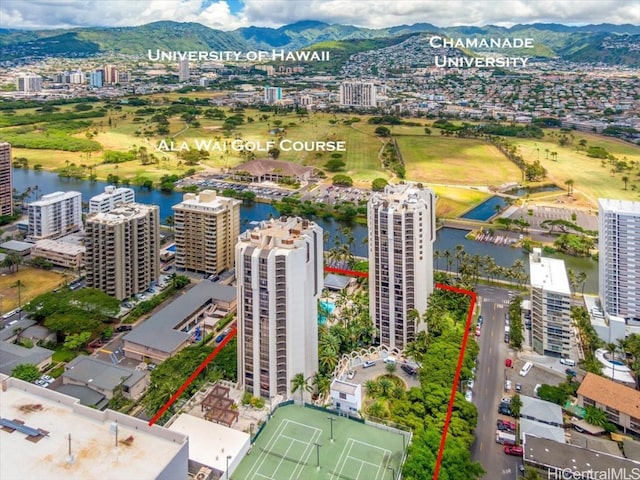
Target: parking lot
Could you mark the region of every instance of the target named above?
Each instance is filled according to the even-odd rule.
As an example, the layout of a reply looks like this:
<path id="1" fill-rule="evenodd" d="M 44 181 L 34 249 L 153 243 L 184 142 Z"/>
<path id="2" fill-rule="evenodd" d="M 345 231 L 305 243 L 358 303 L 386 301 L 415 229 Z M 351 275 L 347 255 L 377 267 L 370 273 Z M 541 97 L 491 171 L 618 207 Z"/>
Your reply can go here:
<path id="1" fill-rule="evenodd" d="M 504 394 L 514 394 L 517 383 L 521 384 L 521 389 L 520 394 L 534 397 L 534 387 L 539 384 L 558 385 L 566 380 L 565 370 L 567 367 L 559 364 L 559 361 L 549 363 L 543 366 L 533 361 L 534 365 L 526 376 L 520 376 L 519 372 L 527 360 L 525 359 L 515 359 L 512 363 L 512 368 L 508 368 L 503 365 L 504 370 L 505 380 L 511 380 L 511 390 Z"/>

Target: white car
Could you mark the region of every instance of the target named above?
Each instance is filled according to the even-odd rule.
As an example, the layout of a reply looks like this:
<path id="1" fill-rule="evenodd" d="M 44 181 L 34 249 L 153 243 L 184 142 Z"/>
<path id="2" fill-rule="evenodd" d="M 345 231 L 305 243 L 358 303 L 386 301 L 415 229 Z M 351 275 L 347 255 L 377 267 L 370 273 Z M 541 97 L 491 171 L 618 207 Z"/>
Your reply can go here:
<path id="1" fill-rule="evenodd" d="M 511 389 L 512 383 L 511 385 L 511 380 L 506 380 L 505 383 L 505 391 L 509 392 Z"/>
<path id="2" fill-rule="evenodd" d="M 347 374 L 347 379 L 353 379 L 356 373 L 354 370 L 349 370 Z"/>
<path id="3" fill-rule="evenodd" d="M 469 401 L 467 402 L 472 402 L 472 398 L 473 394 L 471 390 L 467 390 L 465 393 L 465 400 Z"/>
<path id="4" fill-rule="evenodd" d="M 384 363 L 396 364 L 396 358 L 393 356 L 389 356 L 384 359 Z"/>
<path id="5" fill-rule="evenodd" d="M 473 389 L 474 385 L 474 378 L 473 380 L 472 378 L 467 380 L 467 388 L 471 390 Z"/>

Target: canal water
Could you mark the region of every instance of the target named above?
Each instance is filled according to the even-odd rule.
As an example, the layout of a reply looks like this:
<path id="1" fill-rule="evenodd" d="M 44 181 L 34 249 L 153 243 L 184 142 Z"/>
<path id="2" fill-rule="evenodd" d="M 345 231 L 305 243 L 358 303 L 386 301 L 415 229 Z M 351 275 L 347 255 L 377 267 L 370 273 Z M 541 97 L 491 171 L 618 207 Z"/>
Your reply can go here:
<path id="1" fill-rule="evenodd" d="M 80 191 L 85 202 L 92 196 L 102 193 L 108 184 L 104 182 L 93 182 L 62 178 L 52 172 L 18 169 L 13 169 L 13 186 L 19 193 L 30 187 L 38 186 L 40 195 L 61 191 L 73 190 Z M 528 255 L 520 249 L 483 242 L 476 242 L 465 238 L 467 231 L 447 228 L 443 228 L 438 231 L 434 249 L 442 252 L 448 249 L 453 255 L 456 245 L 463 245 L 469 255 L 491 255 L 499 266 L 510 267 L 516 259 L 522 259 L 528 274 Z M 367 257 L 367 225 L 356 223 L 346 225 L 332 220 L 314 219 L 329 235 L 324 249 L 331 249 L 336 243 L 340 244 L 347 241 L 348 235 L 343 231 L 345 226 L 349 227 L 354 240 L 350 249 L 355 256 Z M 161 220 L 172 214 L 171 207 L 181 201 L 183 194 L 178 192 L 164 192 L 132 186 L 136 193 L 136 200 L 141 203 L 154 204 L 159 206 Z M 552 257 L 564 259 L 567 266 L 577 273 L 583 271 L 587 274 L 587 281 L 585 285 L 585 292 L 597 292 L 598 274 L 597 262 L 590 259 L 578 258 L 560 254 L 553 254 Z M 241 231 L 251 227 L 252 223 L 279 216 L 277 212 L 270 204 L 256 203 L 241 206 Z M 446 269 L 446 259 L 439 259 L 437 267 Z M 493 205 L 490 208 L 493 214 Z"/>

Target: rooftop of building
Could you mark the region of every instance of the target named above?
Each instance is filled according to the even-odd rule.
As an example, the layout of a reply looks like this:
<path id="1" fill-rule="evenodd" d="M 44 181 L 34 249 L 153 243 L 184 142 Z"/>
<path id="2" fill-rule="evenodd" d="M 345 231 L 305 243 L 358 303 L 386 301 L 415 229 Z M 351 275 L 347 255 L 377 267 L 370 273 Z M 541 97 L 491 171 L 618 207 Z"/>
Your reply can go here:
<path id="1" fill-rule="evenodd" d="M 598 375 L 588 372 L 583 381 L 578 389 L 577 394 L 609 407 L 636 418 L 640 418 L 640 392 L 634 389 Z"/>
<path id="2" fill-rule="evenodd" d="M 529 435 L 533 435 L 540 438 L 544 438 L 556 441 L 560 443 L 565 443 L 565 433 L 564 428 L 546 424 L 536 421 L 524 418 L 519 420 L 520 430 L 520 437 L 523 438 L 525 434 Z"/>
<path id="3" fill-rule="evenodd" d="M 0 248 L 20 253 L 27 251 L 34 247 L 34 243 L 25 242 L 16 240 L 10 240 L 1 244 L 0 243 Z"/>
<path id="4" fill-rule="evenodd" d="M 151 210 L 159 210 L 159 206 L 138 203 L 134 202 L 120 204 L 108 212 L 101 212 L 90 214 L 87 218 L 88 223 L 89 222 L 111 224 L 118 224 L 128 219 L 146 216 Z"/>
<path id="5" fill-rule="evenodd" d="M 396 203 L 406 207 L 425 203 L 430 196 L 436 197 L 433 191 L 419 183 L 409 182 L 404 182 L 399 184 L 390 184 L 386 186 L 383 192 L 377 192 L 372 195 L 370 202 L 375 203 L 385 202 Z"/>
<path id="6" fill-rule="evenodd" d="M 223 211 L 228 208 L 236 205 L 240 205 L 243 201 L 236 199 L 217 195 L 217 191 L 207 189 L 199 192 L 199 194 L 191 193 L 184 194 L 182 202 L 172 207 L 174 210 L 183 209 L 203 211 L 213 211 L 211 212 Z"/>
<path id="7" fill-rule="evenodd" d="M 86 248 L 84 245 L 80 245 L 64 241 L 58 240 L 44 239 L 42 240 L 38 240 L 35 244 L 35 248 L 45 250 L 57 253 L 75 255 L 86 252 Z"/>
<path id="8" fill-rule="evenodd" d="M 640 202 L 625 200 L 613 199 L 609 199 L 599 198 L 598 201 L 599 206 L 602 210 L 609 211 L 613 211 L 617 213 L 625 213 L 629 214 L 640 215 Z"/>
<path id="9" fill-rule="evenodd" d="M 337 379 L 334 379 L 331 385 L 331 390 L 334 391 L 351 395 L 355 395 L 359 386 L 359 385 Z"/>
<path id="10" fill-rule="evenodd" d="M 529 255 L 530 265 L 530 282 L 532 287 L 537 288 L 541 288 L 546 291 L 567 295 L 571 295 L 570 287 L 566 271 L 564 260 L 551 258 L 542 256 L 540 249 L 536 249 Z"/>
<path id="11" fill-rule="evenodd" d="M 136 384 L 146 375 L 142 372 L 129 370 L 93 357 L 83 356 L 78 356 L 66 365 L 63 376 L 72 381 L 86 384 L 94 387 L 99 390 L 112 391 L 121 383 L 125 386 L 131 386 Z"/>
<path id="12" fill-rule="evenodd" d="M 47 432 L 40 437 L 30 437 L 19 431 L 0 430 L 0 478 L 46 478 L 50 480 L 120 478 L 156 478 L 175 457 L 188 442 L 188 436 L 156 425 L 150 427 L 145 421 L 109 410 L 101 411 L 81 405 L 78 399 L 13 378 L 0 375 L 3 387 L 0 393 L 0 414 L 3 419 L 24 421 L 25 426 Z M 117 425 L 118 442 L 116 447 L 115 421 Z M 185 461 L 185 478 L 187 473 L 187 466 Z"/>
<path id="13" fill-rule="evenodd" d="M 192 287 L 123 337 L 123 340 L 141 345 L 163 352 L 172 353 L 191 337 L 191 333 L 176 330 L 186 319 L 200 309 L 210 300 L 230 301 L 236 298 L 237 293 L 236 288 L 209 281 L 202 281 Z"/>
<path id="14" fill-rule="evenodd" d="M 276 174 L 282 176 L 292 176 L 296 177 L 305 175 L 313 171 L 315 167 L 308 167 L 290 162 L 268 159 L 257 159 L 242 164 L 234 169 L 237 172 L 246 172 L 253 176 L 261 176 L 269 174 Z"/>
<path id="15" fill-rule="evenodd" d="M 128 187 L 118 187 L 109 185 L 105 187 L 104 192 L 91 197 L 90 202 L 98 202 L 109 199 L 115 195 L 128 193 L 133 196 L 135 193 L 133 189 Z"/>
<path id="16" fill-rule="evenodd" d="M 52 357 L 54 351 L 35 345 L 31 349 L 17 344 L 2 341 L 0 344 L 0 372 L 9 375 L 16 366 L 27 363 L 37 365 Z"/>
<path id="17" fill-rule="evenodd" d="M 59 191 L 43 195 L 39 200 L 35 201 L 29 203 L 30 206 L 44 206 L 48 205 L 64 200 L 76 197 L 81 198 L 81 192 L 73 191 Z"/>
<path id="18" fill-rule="evenodd" d="M 562 425 L 563 421 L 562 408 L 558 405 L 547 401 L 532 397 L 522 395 L 521 398 L 522 403 L 521 412 L 521 418 L 523 417 L 536 420 L 543 423 L 552 424 L 557 424 Z"/>
<path id="19" fill-rule="evenodd" d="M 612 471 L 626 468 L 629 472 L 633 468 L 638 468 L 639 464 L 627 459 L 567 444 L 563 444 L 552 440 L 536 437 L 532 435 L 525 435 L 524 446 L 524 462 L 555 468 L 559 471 L 565 472 Z M 576 475 L 566 478 L 582 478 Z"/>

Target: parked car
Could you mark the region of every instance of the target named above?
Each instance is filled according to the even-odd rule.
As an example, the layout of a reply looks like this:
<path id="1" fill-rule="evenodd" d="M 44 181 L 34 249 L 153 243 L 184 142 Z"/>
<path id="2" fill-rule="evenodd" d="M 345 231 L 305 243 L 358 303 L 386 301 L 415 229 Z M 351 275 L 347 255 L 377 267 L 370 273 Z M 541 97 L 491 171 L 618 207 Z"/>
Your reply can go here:
<path id="1" fill-rule="evenodd" d="M 483 317 L 481 314 L 478 318 L 478 324 L 480 327 L 483 323 Z"/>
<path id="2" fill-rule="evenodd" d="M 475 334 L 478 338 L 481 334 L 481 328 L 479 327 L 477 327 L 475 333 Z"/>
<path id="3" fill-rule="evenodd" d="M 150 371 L 152 371 L 156 369 L 157 367 L 157 365 L 152 363 L 150 363 L 147 365 L 147 369 Z"/>
<path id="4" fill-rule="evenodd" d="M 389 356 L 384 359 L 384 363 L 396 364 L 396 357 L 392 356 Z"/>
<path id="5" fill-rule="evenodd" d="M 130 325 L 121 325 L 117 327 L 116 327 L 115 331 L 118 333 L 124 332 L 131 331 L 133 327 Z"/>
<path id="6" fill-rule="evenodd" d="M 523 455 L 523 451 L 522 447 L 518 446 L 505 446 L 504 449 L 504 453 L 508 455 L 520 456 L 521 458 Z"/>
<path id="7" fill-rule="evenodd" d="M 541 384 L 536 384 L 534 388 L 533 394 L 534 392 L 534 397 L 538 397 L 538 392 L 541 386 Z"/>
<path id="8" fill-rule="evenodd" d="M 575 377 L 577 376 L 577 372 L 576 371 L 569 368 L 565 369 L 565 371 L 566 375 L 572 375 L 570 376 Z"/>
<path id="9" fill-rule="evenodd" d="M 467 390 L 465 393 L 465 400 L 469 401 L 467 402 L 472 402 L 472 398 L 473 394 L 471 390 Z"/>
<path id="10" fill-rule="evenodd" d="M 513 363 L 512 359 L 508 358 L 505 361 L 505 366 L 512 369 Z"/>
<path id="11" fill-rule="evenodd" d="M 353 379 L 356 373 L 354 370 L 349 370 L 347 374 L 347 379 Z"/>
<path id="12" fill-rule="evenodd" d="M 504 388 L 506 392 L 509 392 L 511 390 L 511 386 L 512 386 L 511 380 L 507 380 L 506 379 Z"/>
<path id="13" fill-rule="evenodd" d="M 519 393 L 520 391 L 521 393 L 522 388 L 522 384 L 518 383 L 516 383 L 515 386 L 515 391 Z"/>
<path id="14" fill-rule="evenodd" d="M 372 367 L 375 365 L 375 362 L 371 360 L 368 360 L 363 363 L 363 368 L 367 368 Z"/>
<path id="15" fill-rule="evenodd" d="M 467 380 L 467 388 L 472 390 L 474 386 L 474 380 L 475 379 L 471 378 Z"/>
<path id="16" fill-rule="evenodd" d="M 415 368 L 410 365 L 406 364 L 402 364 L 401 367 L 402 370 L 409 375 L 415 375 L 417 372 Z"/>
<path id="17" fill-rule="evenodd" d="M 516 426 L 515 422 L 511 422 L 513 421 L 499 419 L 497 422 L 497 427 L 499 430 L 506 431 L 514 431 L 516 430 Z"/>
<path id="18" fill-rule="evenodd" d="M 567 366 L 572 367 L 576 365 L 576 363 L 574 360 L 565 358 L 561 358 L 563 359 L 560 359 L 560 363 Z"/>

